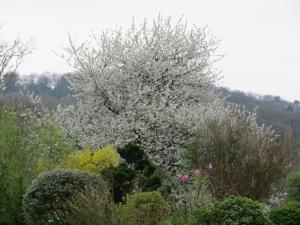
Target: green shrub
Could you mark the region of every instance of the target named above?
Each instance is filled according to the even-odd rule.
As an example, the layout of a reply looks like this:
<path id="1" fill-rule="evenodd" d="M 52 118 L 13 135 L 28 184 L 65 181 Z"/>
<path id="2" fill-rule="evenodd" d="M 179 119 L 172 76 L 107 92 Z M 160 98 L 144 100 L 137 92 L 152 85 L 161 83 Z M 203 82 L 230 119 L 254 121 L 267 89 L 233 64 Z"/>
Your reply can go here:
<path id="1" fill-rule="evenodd" d="M 127 194 L 131 194 L 132 191 L 135 187 L 135 191 L 143 192 L 156 191 L 160 191 L 164 196 L 168 196 L 170 192 L 170 188 L 166 184 L 167 179 L 164 171 L 149 160 L 143 150 L 140 146 L 134 143 L 130 143 L 121 148 L 118 148 L 118 152 L 125 161 L 117 167 L 113 168 L 109 168 L 103 172 L 104 177 L 111 183 L 113 191 L 114 201 L 117 202 L 124 202 L 124 198 Z"/>
<path id="2" fill-rule="evenodd" d="M 142 162 L 145 157 L 145 154 L 142 148 L 138 145 L 134 143 L 130 142 L 123 147 L 122 148 L 118 148 L 118 152 L 122 158 L 126 160 L 126 162 L 130 164 L 138 162 Z"/>
<path id="3" fill-rule="evenodd" d="M 144 170 L 140 171 L 137 171 L 138 175 L 135 181 L 139 190 L 139 191 L 144 192 L 156 191 L 162 187 L 162 181 L 165 175 L 162 170 L 162 169 L 159 168 L 151 162 L 149 161 L 147 166 L 145 166 Z"/>
<path id="4" fill-rule="evenodd" d="M 34 103 L 25 96 L 20 99 L 15 99 L 12 106 L 1 106 L 0 109 L 0 225 L 20 225 L 25 223 L 22 214 L 22 199 L 26 190 L 30 185 L 33 179 L 37 176 L 36 163 L 40 160 L 44 160 L 50 163 L 57 161 L 69 150 L 73 148 L 74 142 L 65 136 L 56 122 L 49 112 L 45 111 L 40 105 Z"/>
<path id="5" fill-rule="evenodd" d="M 191 217 L 185 218 L 185 219 L 181 217 L 176 217 L 169 220 L 164 221 L 158 224 L 161 225 L 201 225 L 197 223 L 196 223 L 194 219 Z"/>
<path id="6" fill-rule="evenodd" d="M 24 113 L 20 107 L 11 107 L 1 106 L 0 109 L 0 225 L 13 225 L 17 224 L 19 225 L 23 224 L 22 211 L 22 197 L 26 189 L 35 175 L 33 169 L 33 164 L 40 149 L 34 147 L 32 139 L 36 140 L 35 138 L 37 126 L 37 122 L 34 121 L 35 115 L 34 113 L 28 115 Z"/>
<path id="7" fill-rule="evenodd" d="M 126 163 L 130 165 L 131 168 L 134 168 L 136 175 L 134 182 L 137 190 L 141 192 L 149 192 L 158 190 L 166 196 L 169 194 L 166 186 L 163 180 L 166 181 L 167 179 L 166 175 L 163 170 L 154 164 L 147 156 L 143 150 L 141 146 L 134 143 L 129 143 L 123 147 L 118 149 L 120 155 L 125 159 Z"/>
<path id="8" fill-rule="evenodd" d="M 280 207 L 272 209 L 269 213 L 269 217 L 274 224 L 277 225 L 299 225 L 300 223 L 300 202 L 289 202 Z"/>
<path id="9" fill-rule="evenodd" d="M 289 200 L 296 201 L 300 201 L 300 172 L 296 172 L 289 174 L 288 179 L 288 196 Z"/>
<path id="10" fill-rule="evenodd" d="M 75 149 L 76 143 L 74 140 L 66 136 L 60 126 L 58 122 L 55 120 L 55 116 L 47 113 L 44 117 L 44 122 L 39 128 L 35 137 L 35 142 L 36 148 L 38 148 L 41 154 L 40 154 L 37 165 L 35 165 L 37 174 L 49 170 L 56 168 L 58 164 L 62 162 L 66 157 L 69 154 Z"/>
<path id="11" fill-rule="evenodd" d="M 75 194 L 72 198 L 68 203 L 68 207 L 69 211 L 67 218 L 67 223 L 73 225 L 118 225 L 118 220 L 115 206 L 112 200 L 110 191 L 97 188 L 88 187 L 83 191 Z"/>
<path id="12" fill-rule="evenodd" d="M 115 167 L 108 168 L 103 174 L 103 175 L 110 183 L 112 187 L 113 197 L 114 201 L 117 202 L 124 202 L 124 196 L 132 191 L 134 187 L 134 180 L 136 176 L 136 171 L 128 167 L 125 163 L 121 163 L 119 166 Z"/>
<path id="13" fill-rule="evenodd" d="M 272 222 L 268 218 L 263 212 L 261 206 L 256 202 L 244 197 L 231 197 L 223 201 L 218 202 L 211 208 L 203 209 L 196 211 L 195 216 L 196 224 L 217 225 L 272 225 Z"/>
<path id="14" fill-rule="evenodd" d="M 158 224 L 167 218 L 167 202 L 163 198 L 159 192 L 144 192 L 131 195 L 126 205 L 120 207 L 121 221 L 122 224 L 135 225 L 156 225 Z"/>
<path id="15" fill-rule="evenodd" d="M 89 173 L 79 170 L 69 170 L 71 169 L 63 170 L 59 169 L 57 170 L 48 171 L 39 175 L 33 182 L 25 194 L 23 200 L 23 208 L 25 219 L 28 224 L 37 225 L 47 224 L 49 221 L 53 221 L 57 224 L 66 224 L 65 220 L 67 212 L 66 202 L 71 199 L 74 194 L 85 189 L 88 186 L 96 187 L 105 190 L 107 189 L 106 184 L 100 177 L 93 176 Z"/>
<path id="16" fill-rule="evenodd" d="M 209 207 L 203 207 L 196 209 L 193 216 L 194 218 L 194 224 L 199 224 L 212 225 L 212 222 L 214 214 L 214 208 L 211 206 L 207 206 Z"/>

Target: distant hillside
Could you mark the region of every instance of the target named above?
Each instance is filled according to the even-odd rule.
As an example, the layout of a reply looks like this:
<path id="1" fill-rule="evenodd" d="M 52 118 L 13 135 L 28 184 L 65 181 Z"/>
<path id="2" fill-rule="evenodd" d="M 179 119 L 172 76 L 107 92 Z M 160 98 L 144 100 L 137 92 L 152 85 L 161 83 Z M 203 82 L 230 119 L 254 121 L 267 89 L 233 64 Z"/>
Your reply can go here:
<path id="1" fill-rule="evenodd" d="M 216 91 L 225 97 L 228 102 L 237 104 L 244 107 L 249 110 L 257 112 L 257 119 L 258 123 L 273 127 L 277 133 L 282 134 L 286 131 L 291 131 L 293 135 L 293 143 L 295 154 L 300 155 L 300 102 L 298 101 L 290 102 L 280 98 L 279 96 L 273 96 L 269 95 L 263 96 L 239 91 L 235 91 L 222 87 L 218 87 Z M 4 90 L 0 91 L 0 104 L 14 104 L 15 99 L 20 97 L 20 92 L 25 93 L 33 93 L 41 98 L 45 106 L 51 109 L 55 109 L 58 104 L 63 104 L 65 105 L 74 103 L 75 99 L 73 98 L 71 88 L 66 78 L 72 74 L 57 75 L 57 74 L 46 73 L 44 74 L 35 74 L 28 76 L 24 76 L 20 77 L 18 74 L 14 74 L 14 78 L 7 88 Z"/>
<path id="2" fill-rule="evenodd" d="M 274 96 L 268 95 L 262 96 L 250 93 L 246 93 L 241 91 L 232 91 L 229 89 L 221 87 L 222 88 L 218 88 L 218 92 L 222 94 L 226 98 L 229 103 L 235 103 L 239 105 L 244 105 L 246 109 L 257 112 L 258 120 L 260 124 L 270 125 L 274 127 L 278 132 L 281 132 L 288 127 L 292 129 L 293 133 L 300 133 L 300 102 L 296 99 L 293 103 L 280 98 L 279 96 Z"/>

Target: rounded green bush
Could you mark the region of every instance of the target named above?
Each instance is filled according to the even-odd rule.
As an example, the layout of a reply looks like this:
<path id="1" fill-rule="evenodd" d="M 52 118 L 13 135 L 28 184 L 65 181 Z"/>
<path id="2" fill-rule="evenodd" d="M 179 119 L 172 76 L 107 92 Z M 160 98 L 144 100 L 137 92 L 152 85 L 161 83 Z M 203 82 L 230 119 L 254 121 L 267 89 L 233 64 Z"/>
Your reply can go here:
<path id="1" fill-rule="evenodd" d="M 274 224 L 277 225 L 299 225 L 300 223 L 300 202 L 289 202 L 277 208 L 273 208 L 269 213 L 269 217 Z"/>
<path id="2" fill-rule="evenodd" d="M 106 183 L 99 177 L 90 174 L 90 173 L 75 169 L 64 169 L 66 170 L 58 169 L 45 172 L 39 175 L 32 183 L 25 194 L 23 200 L 23 209 L 26 222 L 31 225 L 39 225 L 48 224 L 50 222 L 54 224 L 68 224 L 64 221 L 68 210 L 66 204 L 72 197 L 75 194 L 83 190 L 87 187 L 91 187 L 107 189 Z"/>
<path id="3" fill-rule="evenodd" d="M 198 223 L 196 224 L 217 225 L 272 225 L 272 222 L 268 218 L 263 212 L 261 206 L 256 202 L 249 199 L 245 197 L 231 197 L 224 200 L 225 201 L 218 202 L 213 206 L 209 208 L 200 210 L 195 212 L 195 218 Z"/>

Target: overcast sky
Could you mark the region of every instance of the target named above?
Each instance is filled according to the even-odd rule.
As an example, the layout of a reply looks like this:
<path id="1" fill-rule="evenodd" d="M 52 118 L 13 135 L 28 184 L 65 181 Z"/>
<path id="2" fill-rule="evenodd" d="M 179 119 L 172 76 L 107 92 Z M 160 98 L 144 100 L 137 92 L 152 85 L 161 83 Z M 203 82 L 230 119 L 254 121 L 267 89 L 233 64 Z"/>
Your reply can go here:
<path id="1" fill-rule="evenodd" d="M 67 45 L 67 34 L 78 35 L 79 40 L 86 40 L 92 31 L 98 32 L 106 28 L 121 27 L 127 27 L 134 16 L 136 22 L 146 17 L 151 19 L 157 17 L 159 12 L 165 17 L 170 16 L 175 19 L 184 15 L 189 23 L 201 26 L 207 25 L 210 31 L 222 41 L 218 52 L 225 56 L 216 66 L 222 73 L 221 85 L 240 90 L 254 92 L 260 94 L 267 94 L 278 95 L 289 100 L 300 99 L 300 0 L 155 0 L 29 0 L 0 0 L 0 22 L 2 26 L 1 32 L 4 37 L 9 39 L 18 35 L 25 40 L 32 38 L 35 40 L 35 52 L 27 58 L 17 71 L 22 74 L 39 73 L 47 71 L 60 73 L 72 71 L 61 58 L 54 54 L 54 52 L 61 53 L 63 47 Z"/>

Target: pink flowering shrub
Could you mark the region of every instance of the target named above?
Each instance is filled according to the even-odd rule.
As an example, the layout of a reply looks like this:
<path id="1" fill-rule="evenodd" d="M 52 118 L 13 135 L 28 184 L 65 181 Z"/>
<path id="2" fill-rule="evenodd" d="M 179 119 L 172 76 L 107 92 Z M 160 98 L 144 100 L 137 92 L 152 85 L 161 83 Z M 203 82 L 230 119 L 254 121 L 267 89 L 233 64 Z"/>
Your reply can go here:
<path id="1" fill-rule="evenodd" d="M 185 218 L 188 213 L 188 210 L 192 210 L 194 206 L 195 207 L 202 207 L 212 202 L 212 197 L 210 191 L 210 180 L 213 170 L 211 162 L 206 168 L 197 167 L 190 172 L 190 174 L 184 174 L 179 176 L 179 180 L 181 188 L 181 201 L 183 205 L 183 212 Z"/>
<path id="2" fill-rule="evenodd" d="M 201 169 L 197 168 L 194 170 L 194 175 L 196 176 L 200 176 L 201 174 Z"/>
<path id="3" fill-rule="evenodd" d="M 180 175 L 179 178 L 180 182 L 185 183 L 187 183 L 189 180 L 189 176 L 187 175 Z"/>

